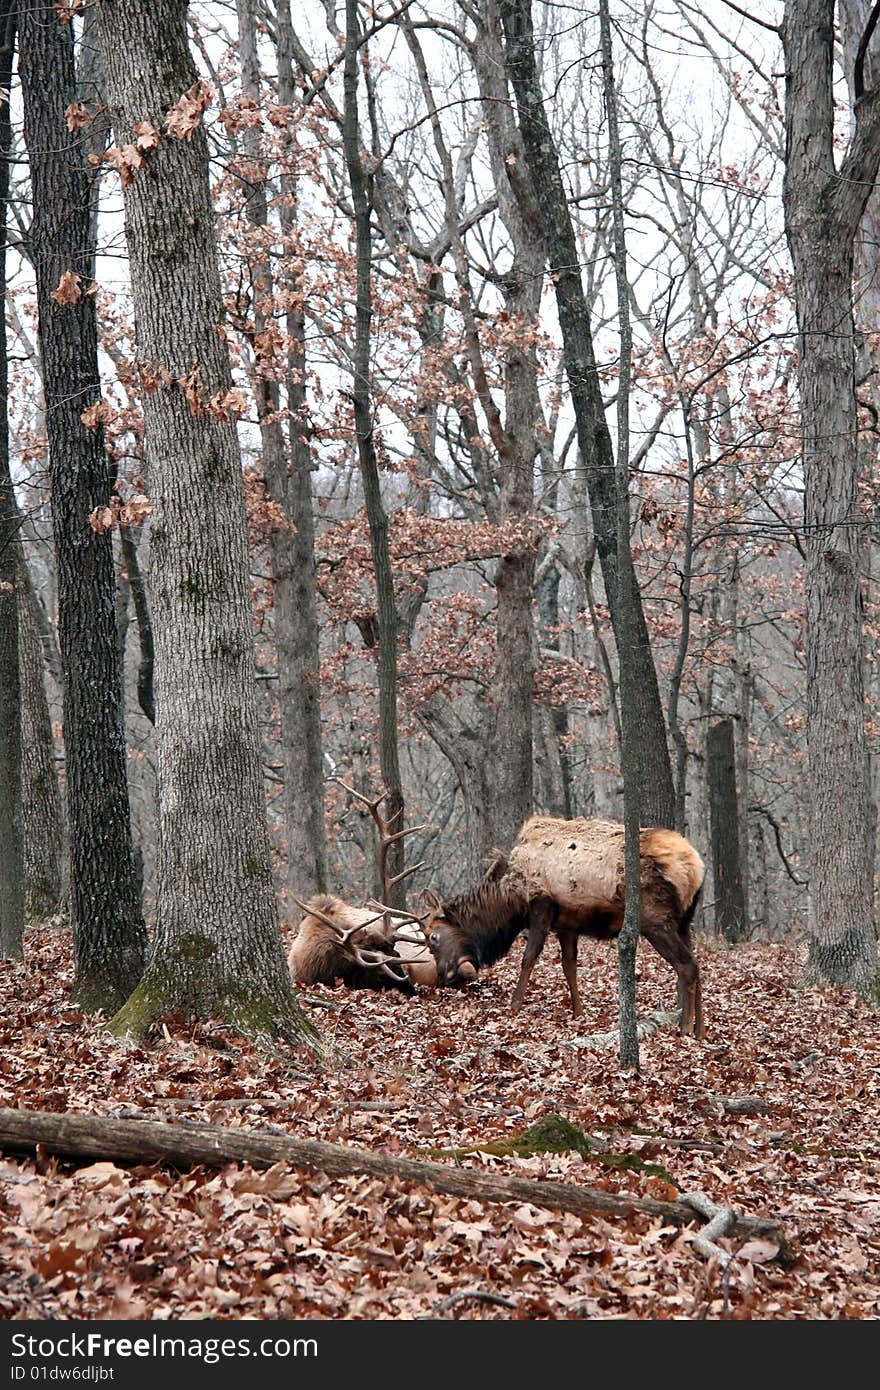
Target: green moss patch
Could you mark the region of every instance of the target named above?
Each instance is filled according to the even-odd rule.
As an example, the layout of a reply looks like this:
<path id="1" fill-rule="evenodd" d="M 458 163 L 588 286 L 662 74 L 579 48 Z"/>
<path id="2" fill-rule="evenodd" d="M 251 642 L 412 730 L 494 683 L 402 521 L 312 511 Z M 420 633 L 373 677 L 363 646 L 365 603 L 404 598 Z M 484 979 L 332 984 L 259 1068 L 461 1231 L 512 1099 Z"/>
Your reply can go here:
<path id="1" fill-rule="evenodd" d="M 480 1143 L 463 1148 L 428 1151 L 432 1158 L 451 1157 L 457 1159 L 476 1153 L 488 1153 L 494 1156 L 526 1158 L 545 1153 L 565 1153 L 574 1151 L 608 1168 L 632 1171 L 661 1178 L 672 1186 L 677 1186 L 676 1181 L 664 1166 L 644 1159 L 636 1153 L 612 1153 L 601 1151 L 596 1142 L 582 1130 L 564 1117 L 557 1115 L 548 1115 L 536 1122 L 524 1131 L 509 1138 Z"/>

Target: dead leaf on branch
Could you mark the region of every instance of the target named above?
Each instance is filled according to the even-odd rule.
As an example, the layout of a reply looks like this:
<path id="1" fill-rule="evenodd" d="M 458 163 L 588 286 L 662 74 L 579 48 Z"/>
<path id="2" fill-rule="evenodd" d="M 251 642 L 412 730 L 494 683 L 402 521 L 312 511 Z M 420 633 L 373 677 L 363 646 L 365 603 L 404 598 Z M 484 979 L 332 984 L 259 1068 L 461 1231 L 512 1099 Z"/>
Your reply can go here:
<path id="1" fill-rule="evenodd" d="M 160 132 L 148 121 L 140 121 L 133 128 L 133 132 L 136 137 L 137 148 L 144 153 L 148 153 L 157 148 L 161 142 Z"/>
<path id="2" fill-rule="evenodd" d="M 86 0 L 56 0 L 53 7 L 60 23 L 65 24 L 70 24 L 75 16 L 83 13 L 86 7 Z"/>
<path id="3" fill-rule="evenodd" d="M 166 114 L 165 121 L 166 129 L 180 139 L 191 140 L 194 131 L 200 123 L 202 113 L 210 104 L 214 92 L 209 83 L 201 79 L 191 87 Z"/>
<path id="4" fill-rule="evenodd" d="M 63 273 L 55 290 L 50 292 L 50 298 L 63 307 L 74 304 L 82 297 L 81 278 L 74 270 L 68 270 Z"/>
<path id="5" fill-rule="evenodd" d="M 81 101 L 74 101 L 67 106 L 65 113 L 65 117 L 68 130 L 73 133 L 89 126 L 106 108 L 98 103 L 89 103 Z"/>
<path id="6" fill-rule="evenodd" d="M 112 496 L 108 505 L 95 508 L 89 517 L 89 522 L 93 530 L 99 535 L 116 527 L 139 526 L 152 512 L 152 506 L 147 495 L 136 493 L 124 503 L 118 496 Z"/>

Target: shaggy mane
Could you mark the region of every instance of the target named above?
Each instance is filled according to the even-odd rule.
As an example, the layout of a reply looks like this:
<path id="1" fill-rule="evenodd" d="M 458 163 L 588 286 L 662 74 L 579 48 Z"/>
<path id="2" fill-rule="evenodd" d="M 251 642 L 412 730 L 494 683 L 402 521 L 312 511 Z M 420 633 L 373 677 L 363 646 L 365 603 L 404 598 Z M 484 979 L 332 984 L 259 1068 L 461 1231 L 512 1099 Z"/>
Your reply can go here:
<path id="1" fill-rule="evenodd" d="M 522 888 L 511 880 L 507 862 L 499 856 L 477 885 L 444 904 L 443 913 L 449 923 L 467 933 L 461 944 L 477 966 L 487 966 L 493 964 L 509 952 L 517 936 L 529 925 L 528 901 Z"/>

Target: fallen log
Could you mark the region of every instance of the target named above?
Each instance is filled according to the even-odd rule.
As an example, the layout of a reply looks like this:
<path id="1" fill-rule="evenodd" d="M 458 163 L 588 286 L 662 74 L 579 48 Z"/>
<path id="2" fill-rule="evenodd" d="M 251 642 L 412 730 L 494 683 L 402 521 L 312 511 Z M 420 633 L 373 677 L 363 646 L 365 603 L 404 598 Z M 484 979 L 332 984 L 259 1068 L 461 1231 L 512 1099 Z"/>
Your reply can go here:
<path id="1" fill-rule="evenodd" d="M 141 1164 L 161 1162 L 182 1170 L 198 1165 L 215 1168 L 240 1161 L 262 1169 L 280 1163 L 336 1176 L 367 1175 L 390 1181 L 416 1184 L 438 1192 L 467 1199 L 500 1203 L 515 1201 L 582 1216 L 627 1217 L 639 1212 L 682 1227 L 695 1221 L 695 1208 L 687 1201 L 669 1201 L 605 1191 L 558 1181 L 492 1175 L 480 1170 L 372 1152 L 327 1142 L 240 1129 L 188 1123 L 172 1124 L 126 1118 L 0 1109 L 0 1150 L 18 1152 L 42 1151 L 69 1158 L 101 1159 Z M 793 1259 L 790 1243 L 777 1220 L 733 1212 L 728 1233 L 741 1238 L 758 1237 L 778 1244 L 781 1264 Z"/>

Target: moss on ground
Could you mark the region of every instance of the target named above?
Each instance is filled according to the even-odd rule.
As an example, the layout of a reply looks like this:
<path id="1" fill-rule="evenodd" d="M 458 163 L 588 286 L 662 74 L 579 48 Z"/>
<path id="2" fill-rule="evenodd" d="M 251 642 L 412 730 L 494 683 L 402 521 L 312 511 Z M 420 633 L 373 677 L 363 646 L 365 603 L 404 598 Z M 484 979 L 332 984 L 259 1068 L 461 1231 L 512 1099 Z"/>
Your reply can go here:
<path id="1" fill-rule="evenodd" d="M 457 1159 L 476 1153 L 488 1153 L 498 1157 L 514 1157 L 525 1158 L 545 1153 L 563 1153 L 574 1151 L 608 1168 L 632 1171 L 662 1178 L 671 1185 L 677 1187 L 676 1181 L 664 1166 L 646 1160 L 636 1153 L 616 1153 L 603 1151 L 594 1139 L 564 1117 L 557 1115 L 547 1115 L 522 1132 L 509 1138 L 478 1143 L 464 1148 L 433 1150 L 428 1151 L 431 1158 L 452 1157 Z"/>

